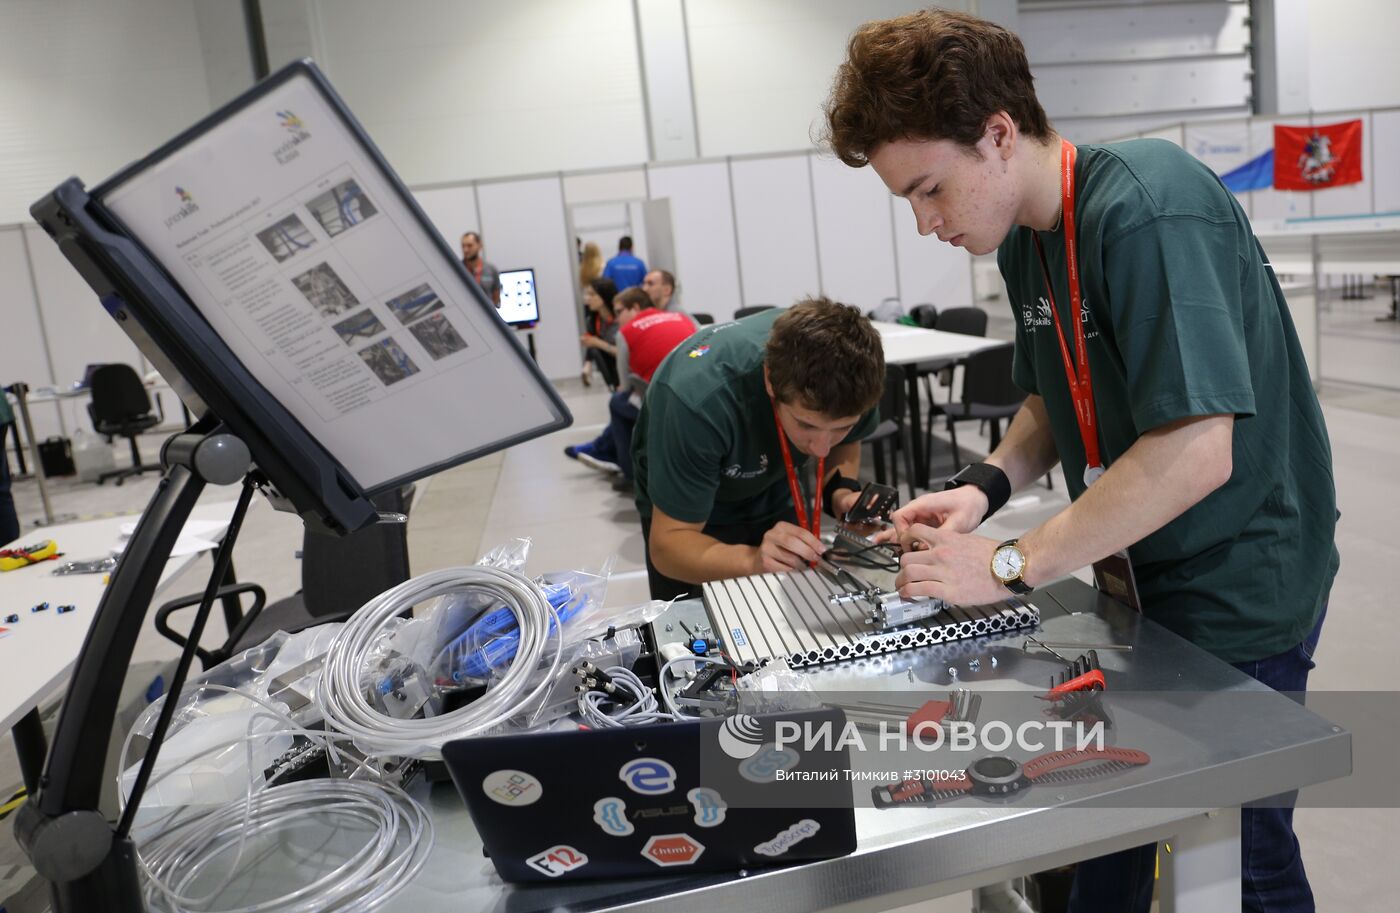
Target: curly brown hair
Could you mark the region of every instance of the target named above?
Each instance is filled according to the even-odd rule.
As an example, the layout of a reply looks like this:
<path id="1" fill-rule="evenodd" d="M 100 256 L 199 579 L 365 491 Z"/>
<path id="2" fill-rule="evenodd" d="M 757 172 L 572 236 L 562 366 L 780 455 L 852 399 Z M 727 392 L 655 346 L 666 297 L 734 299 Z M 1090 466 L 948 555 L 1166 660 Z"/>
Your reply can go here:
<path id="1" fill-rule="evenodd" d="M 883 347 L 879 333 L 857 308 L 822 297 L 801 300 L 774 320 L 765 348 L 765 367 L 775 398 L 835 418 L 862 415 L 879 404 L 885 381 Z"/>
<path id="2" fill-rule="evenodd" d="M 1037 98 L 1024 47 L 1017 35 L 991 22 L 961 12 L 933 9 L 863 25 L 850 37 L 847 58 L 838 70 L 825 108 L 826 124 L 822 139 L 847 166 L 861 167 L 868 163 L 870 154 L 883 143 L 903 139 L 949 139 L 971 149 L 984 134 L 988 118 L 1001 110 L 1008 113 L 1023 133 L 1043 140 L 1052 137 L 1049 122 Z"/>

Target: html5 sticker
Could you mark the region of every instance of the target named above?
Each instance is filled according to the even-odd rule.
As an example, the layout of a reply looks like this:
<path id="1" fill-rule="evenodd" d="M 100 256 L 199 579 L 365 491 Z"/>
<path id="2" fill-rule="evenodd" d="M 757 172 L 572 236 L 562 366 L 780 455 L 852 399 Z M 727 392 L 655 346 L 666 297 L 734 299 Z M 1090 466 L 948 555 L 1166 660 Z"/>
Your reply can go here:
<path id="1" fill-rule="evenodd" d="M 587 856 L 574 848 L 564 845 L 559 845 L 526 860 L 528 865 L 550 878 L 556 878 L 568 872 L 586 865 L 588 861 Z"/>
<path id="2" fill-rule="evenodd" d="M 641 853 L 646 858 L 661 867 L 677 866 L 693 864 L 704 851 L 704 846 L 688 835 L 684 834 L 655 835 L 648 840 Z"/>

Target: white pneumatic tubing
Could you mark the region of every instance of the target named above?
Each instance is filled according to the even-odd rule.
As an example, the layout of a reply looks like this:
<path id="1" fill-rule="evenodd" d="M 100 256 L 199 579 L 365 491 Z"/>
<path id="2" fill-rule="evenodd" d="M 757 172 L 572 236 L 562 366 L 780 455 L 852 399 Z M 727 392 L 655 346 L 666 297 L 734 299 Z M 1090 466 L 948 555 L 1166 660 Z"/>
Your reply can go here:
<path id="1" fill-rule="evenodd" d="M 527 708 L 554 684 L 561 663 L 562 649 L 558 615 L 539 586 L 519 573 L 483 566 L 439 570 L 413 578 L 365 603 L 346 623 L 327 652 L 316 700 L 328 726 L 353 738 L 358 748 L 374 756 L 436 758 L 444 742 L 485 733 Z M 413 605 L 467 588 L 490 593 L 516 615 L 519 632 L 518 651 L 506 672 L 481 698 L 448 714 L 420 719 L 398 719 L 376 710 L 365 697 L 362 681 L 369 653 L 378 645 L 382 630 Z M 532 689 L 526 690 L 542 662 L 548 663 L 548 672 Z"/>

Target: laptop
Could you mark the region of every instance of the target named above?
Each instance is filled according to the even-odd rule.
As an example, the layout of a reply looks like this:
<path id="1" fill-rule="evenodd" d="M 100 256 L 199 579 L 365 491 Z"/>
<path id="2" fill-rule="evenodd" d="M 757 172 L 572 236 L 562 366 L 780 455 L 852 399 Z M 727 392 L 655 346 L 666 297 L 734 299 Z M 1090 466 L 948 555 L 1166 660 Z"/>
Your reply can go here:
<path id="1" fill-rule="evenodd" d="M 655 876 L 668 872 L 724 871 L 836 857 L 852 852 L 856 845 L 849 749 L 839 743 L 846 716 L 837 708 L 664 724 L 623 729 L 569 731 L 459 740 L 443 745 L 444 762 L 465 801 L 492 862 L 506 882 L 534 882 Z M 802 732 L 805 740 L 775 740 L 781 724 L 787 733 Z M 806 732 L 821 732 L 825 725 L 832 739 L 805 741 Z"/>

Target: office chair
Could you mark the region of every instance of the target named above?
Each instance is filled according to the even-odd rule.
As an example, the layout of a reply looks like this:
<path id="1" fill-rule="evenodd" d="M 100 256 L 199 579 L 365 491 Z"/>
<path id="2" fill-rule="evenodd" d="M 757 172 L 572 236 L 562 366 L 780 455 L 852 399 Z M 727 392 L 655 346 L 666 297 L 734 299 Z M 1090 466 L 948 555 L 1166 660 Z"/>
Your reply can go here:
<path id="1" fill-rule="evenodd" d="M 258 584 L 229 582 L 217 591 L 224 604 L 229 633 L 223 644 L 212 650 L 197 648 L 196 654 L 206 670 L 260 643 L 279 630 L 294 633 L 317 624 L 345 620 L 372 598 L 410 578 L 406 523 L 379 522 L 343 537 L 305 531 L 301 556 L 302 588 L 295 594 L 265 606 L 265 593 Z M 161 634 L 183 648 L 187 638 L 170 628 L 169 619 L 175 611 L 199 605 L 202 592 L 164 603 L 155 614 L 155 626 Z M 382 512 L 408 514 L 414 487 L 374 495 L 372 502 Z M 230 607 L 230 602 L 245 594 L 252 594 L 254 604 L 244 613 Z"/>
<path id="2" fill-rule="evenodd" d="M 903 454 L 910 500 L 915 497 L 916 472 L 913 463 L 911 434 L 907 422 L 907 400 L 903 368 L 898 365 L 886 365 L 886 375 L 884 389 L 879 408 L 880 422 L 864 442 L 872 444 L 875 479 L 878 484 L 886 484 L 885 445 L 887 441 L 891 444 L 889 459 L 890 484 L 897 488 L 899 483 L 896 451 Z"/>
<path id="3" fill-rule="evenodd" d="M 1009 343 L 974 353 L 966 358 L 963 369 L 962 400 L 958 403 L 949 403 L 944 406 L 954 461 L 954 471 L 960 471 L 963 465 L 956 436 L 957 421 L 973 419 L 991 421 L 990 449 L 994 451 L 1000 442 L 1001 418 L 1010 419 L 1018 412 L 1027 395 L 1014 384 L 1012 378 L 1013 344 Z"/>
<path id="4" fill-rule="evenodd" d="M 776 305 L 766 304 L 752 306 L 739 308 L 735 312 L 734 319 L 738 320 L 766 310 L 775 308 Z"/>
<path id="5" fill-rule="evenodd" d="M 106 437 L 109 444 L 114 436 L 125 436 L 130 442 L 132 467 L 105 472 L 99 475 L 98 481 L 101 485 L 109 478 L 116 478 L 118 487 L 129 477 L 149 471 L 161 471 L 160 464 L 143 464 L 136 439 L 138 434 L 158 425 L 161 417 L 151 411 L 151 401 L 139 376 L 128 364 L 104 364 L 92 371 L 90 384 L 91 400 L 87 408 L 95 430 Z"/>

